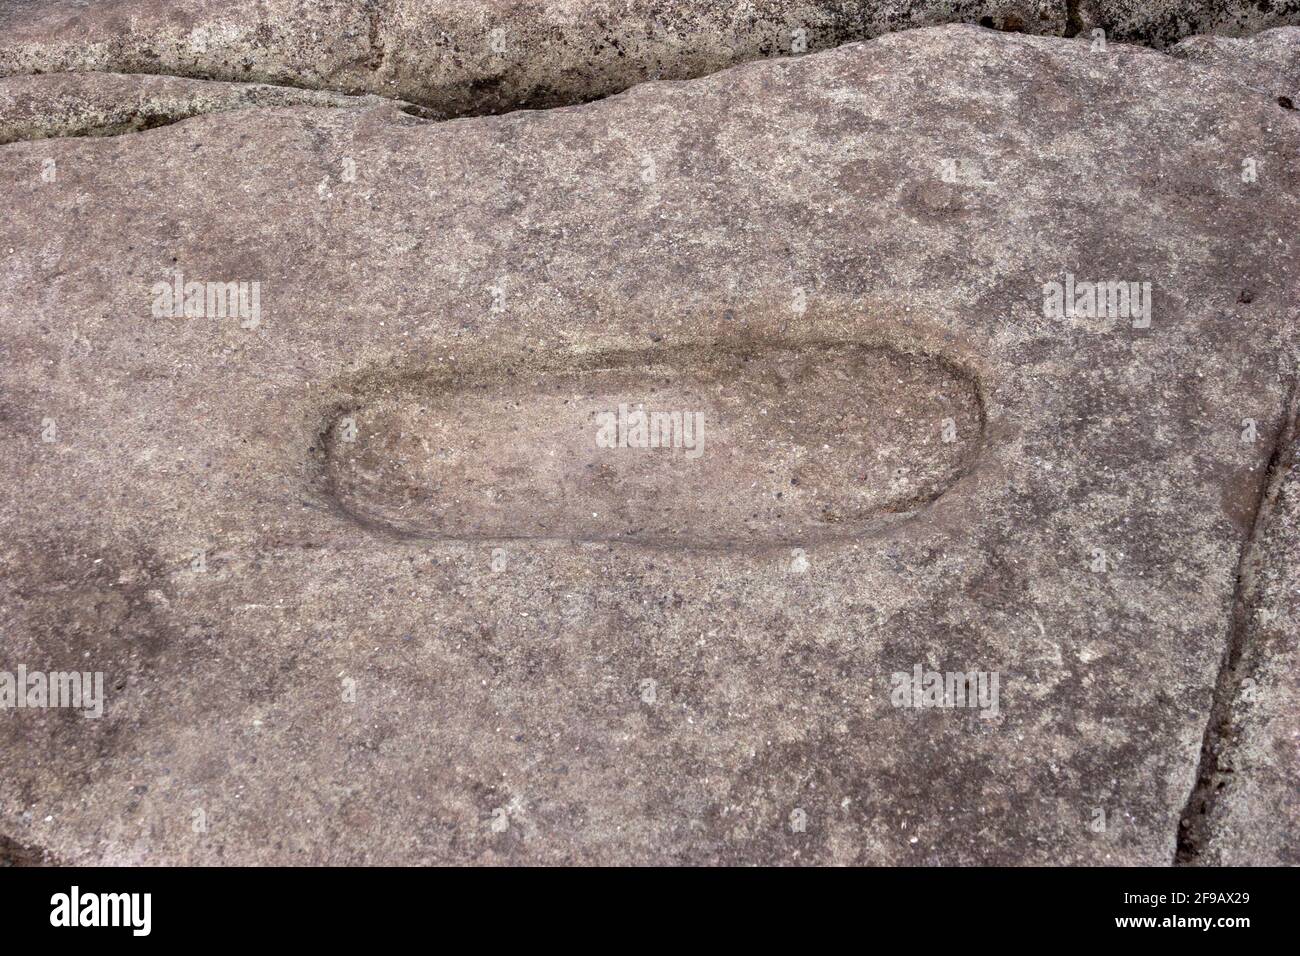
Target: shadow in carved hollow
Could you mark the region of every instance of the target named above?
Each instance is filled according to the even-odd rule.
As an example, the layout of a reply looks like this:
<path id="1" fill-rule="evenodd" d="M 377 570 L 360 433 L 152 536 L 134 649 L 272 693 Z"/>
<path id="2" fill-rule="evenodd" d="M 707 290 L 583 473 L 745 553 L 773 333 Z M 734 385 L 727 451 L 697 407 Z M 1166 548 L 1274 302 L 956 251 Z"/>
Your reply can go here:
<path id="1" fill-rule="evenodd" d="M 978 385 L 966 372 L 940 358 L 861 343 L 706 345 L 542 360 L 490 368 L 376 373 L 359 385 L 355 402 L 326 423 L 322 440 L 327 491 L 347 513 L 369 525 L 419 537 L 465 539 L 547 538 L 718 547 L 805 542 L 859 534 L 879 515 L 911 511 L 933 501 L 968 470 L 982 443 L 983 421 Z"/>

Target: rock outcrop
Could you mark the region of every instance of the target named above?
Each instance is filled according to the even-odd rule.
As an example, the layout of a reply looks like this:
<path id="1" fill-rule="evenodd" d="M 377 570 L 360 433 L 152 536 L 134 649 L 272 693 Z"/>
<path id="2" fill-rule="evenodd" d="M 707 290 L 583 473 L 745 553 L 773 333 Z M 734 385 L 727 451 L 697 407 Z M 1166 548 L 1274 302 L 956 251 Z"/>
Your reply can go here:
<path id="1" fill-rule="evenodd" d="M 910 28 L 965 22 L 1013 32 L 1066 36 L 1102 31 L 1114 40 L 1164 47 L 1197 33 L 1240 34 L 1300 22 L 1300 0 L 911 0 L 633 0 L 363 0 L 264 0 L 255 5 L 239 0 L 115 0 L 90 4 L 75 0 L 0 0 L 0 76 L 75 71 L 164 74 L 230 82 L 253 82 L 387 96 L 417 103 L 441 116 L 466 116 L 576 104 L 609 96 L 644 81 L 697 78 L 749 60 L 807 53 Z"/>
<path id="2" fill-rule="evenodd" d="M 103 674 L 103 716 L 38 706 L 0 720 L 0 830 L 15 856 L 98 863 L 1167 863 L 1173 861 L 1243 604 L 1243 564 L 1292 420 L 1300 272 L 1300 118 L 1230 72 L 1137 47 L 957 27 L 907 31 L 803 57 L 747 64 L 687 83 L 649 83 L 585 107 L 430 123 L 391 103 L 280 105 L 205 114 L 129 135 L 15 141 L 0 162 L 0 489 L 0 633 L 6 670 Z M 622 407 L 705 415 L 703 449 L 598 439 Z M 1286 738 L 1286 713 L 1273 710 L 1252 741 Z M 1249 822 L 1273 797 L 1220 804 Z M 1286 859 L 1295 834 L 1250 838 Z M 319 32 L 342 37 L 325 6 Z"/>

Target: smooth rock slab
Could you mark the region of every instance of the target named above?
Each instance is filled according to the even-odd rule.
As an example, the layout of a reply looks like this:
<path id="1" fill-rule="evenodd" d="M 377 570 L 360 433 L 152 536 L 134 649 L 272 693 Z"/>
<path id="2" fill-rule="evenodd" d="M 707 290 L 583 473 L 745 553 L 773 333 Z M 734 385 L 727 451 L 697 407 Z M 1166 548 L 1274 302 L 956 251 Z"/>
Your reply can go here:
<path id="1" fill-rule="evenodd" d="M 0 721 L 0 832 L 23 853 L 81 862 L 415 862 L 1164 863 L 1172 860 L 1231 623 L 1238 564 L 1285 414 L 1299 278 L 1297 115 L 1233 79 L 1151 51 L 955 28 L 908 32 L 795 60 L 746 65 L 691 84 L 650 84 L 588 107 L 437 124 L 386 106 L 358 109 L 276 108 L 201 116 L 138 134 L 3 146 L 0 240 L 0 488 L 16 506 L 0 513 L 0 651 L 6 668 L 103 671 L 108 700 L 98 721 L 66 709 L 10 711 Z M 841 539 L 707 548 L 606 541 L 409 538 L 349 514 L 321 469 L 332 424 L 412 368 L 497 382 L 612 353 L 737 348 L 758 340 L 805 354 L 820 342 L 864 342 L 965 370 L 983 397 L 984 438 L 969 470 L 935 499 Z M 1150 282 L 1151 316 L 1045 313 L 1045 283 Z M 259 283 L 257 320 L 236 310 L 173 316 L 157 298 L 179 269 L 183 283 Z M 916 670 L 997 677 L 998 699 L 929 708 Z M 797 422 L 822 406 L 793 394 L 780 411 Z M 936 414 L 907 387 L 899 407 Z"/>

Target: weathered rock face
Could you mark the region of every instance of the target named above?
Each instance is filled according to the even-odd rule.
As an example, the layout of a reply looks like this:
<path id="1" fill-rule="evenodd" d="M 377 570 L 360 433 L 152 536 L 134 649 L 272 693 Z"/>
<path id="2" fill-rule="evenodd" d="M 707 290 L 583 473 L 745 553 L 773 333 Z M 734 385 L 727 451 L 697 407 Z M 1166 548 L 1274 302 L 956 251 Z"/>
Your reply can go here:
<path id="1" fill-rule="evenodd" d="M 88 6 L 77 2 L 0 3 L 0 74 L 86 70 L 163 73 L 232 81 L 250 80 L 402 97 L 455 117 L 579 103 L 615 93 L 648 79 L 692 79 L 755 58 L 820 50 L 889 31 L 946 22 L 983 19 L 990 25 L 1059 34 L 1067 28 L 1065 0 L 894 0 L 851 4 L 838 0 L 695 0 L 685 3 L 566 0 L 378 0 L 366 3 L 271 0 L 254 10 L 239 0 L 186 0 L 180 3 L 137 0 Z"/>
<path id="2" fill-rule="evenodd" d="M 129 75 L 98 73 L 68 73 L 0 78 L 0 144 L 59 136 L 118 135 L 166 125 L 194 115 L 262 107 L 299 105 L 331 107 L 374 106 L 383 100 L 376 96 L 353 97 L 326 91 L 305 90 L 252 83 L 224 83 L 165 76 Z"/>
<path id="3" fill-rule="evenodd" d="M 1247 39 L 1213 36 L 1196 36 L 1183 41 L 1171 49 L 1171 54 L 1209 67 L 1224 70 L 1238 81 L 1279 99 L 1282 105 L 1293 108 L 1300 103 L 1300 27 L 1283 27 L 1266 31 Z"/>
<path id="4" fill-rule="evenodd" d="M 327 430 L 323 454 L 329 494 L 357 517 L 421 536 L 549 538 L 721 547 L 857 538 L 881 515 L 909 511 L 936 499 L 967 472 L 984 436 L 977 384 L 957 369 L 867 343 L 784 346 L 755 342 L 702 348 L 653 348 L 544 363 L 507 375 L 425 367 L 376 377 Z M 934 423 L 949 422 L 947 440 Z"/>
<path id="5" fill-rule="evenodd" d="M 688 2 L 583 0 L 272 0 L 254 6 L 240 0 L 116 0 L 112 2 L 0 0 L 0 75 L 77 71 L 166 74 L 225 81 L 249 81 L 393 96 L 417 103 L 450 117 L 579 103 L 616 93 L 647 79 L 693 79 L 751 59 L 816 51 L 894 31 L 942 23 L 969 22 L 1005 30 L 1062 36 L 1102 28 L 1116 39 L 1164 46 L 1197 32 L 1246 32 L 1300 21 L 1300 0 L 1162 0 L 1158 2 L 1123 0 L 955 0 L 692 0 Z"/>
<path id="6" fill-rule="evenodd" d="M 1219 702 L 1212 717 L 1198 787 L 1190 806 L 1182 854 L 1187 862 L 1242 866 L 1257 865 L 1300 866 L 1300 649 L 1300 483 L 1300 471 L 1293 434 L 1281 451 L 1274 498 L 1260 518 L 1245 570 L 1246 585 L 1236 611 L 1230 659 L 1221 676 Z"/>
<path id="7" fill-rule="evenodd" d="M 1213 34 L 1223 36 L 1243 36 L 1274 27 L 1300 24 L 1300 0 L 1255 0 L 1251 3 L 1232 0 L 1078 0 L 1076 21 L 1080 28 L 1087 30 L 1102 28 L 1112 40 L 1146 44 L 1163 49 L 1185 38 L 1200 34 Z"/>
<path id="8" fill-rule="evenodd" d="M 1300 865 L 1300 685 L 1295 677 L 1300 666 L 1300 633 L 1296 626 L 1300 577 L 1300 469 L 1296 456 L 1293 397 L 1292 430 L 1278 446 L 1268 495 L 1263 500 L 1243 556 L 1229 641 L 1204 742 L 1198 781 L 1184 820 L 1178 858 L 1182 863 L 1225 865 Z M 1290 110 L 1300 99 L 1300 28 L 1279 28 L 1245 40 L 1219 37 L 1195 37 L 1178 44 L 1171 52 L 1252 86 Z"/>
<path id="9" fill-rule="evenodd" d="M 52 708 L 10 712 L 0 724 L 0 828 L 16 853 L 101 862 L 563 862 L 1162 863 L 1171 861 L 1235 608 L 1238 563 L 1288 409 L 1300 257 L 1296 114 L 1225 75 L 1146 50 L 952 28 L 914 31 L 803 58 L 747 65 L 692 83 L 655 83 L 585 107 L 433 124 L 391 107 L 271 108 L 205 115 L 137 134 L 5 145 L 0 236 L 0 488 L 0 633 L 7 670 L 103 672 L 103 717 Z M 599 445 L 600 412 L 661 403 L 705 415 L 704 475 L 678 449 Z M 638 495 L 616 496 L 607 476 L 633 476 Z M 528 526 L 508 536 L 494 515 Z"/>

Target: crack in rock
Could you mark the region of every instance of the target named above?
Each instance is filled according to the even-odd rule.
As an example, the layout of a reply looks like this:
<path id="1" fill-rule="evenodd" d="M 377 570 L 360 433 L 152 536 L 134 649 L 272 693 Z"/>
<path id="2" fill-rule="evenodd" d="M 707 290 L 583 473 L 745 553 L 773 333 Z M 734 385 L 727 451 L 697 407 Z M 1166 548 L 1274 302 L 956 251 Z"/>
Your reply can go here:
<path id="1" fill-rule="evenodd" d="M 371 95 L 349 96 L 337 93 L 257 84 L 231 83 L 162 76 L 94 73 L 68 73 L 0 78 L 0 145 L 21 141 L 60 137 L 113 136 L 143 131 L 173 124 L 197 115 L 250 109 L 284 107 L 351 108 L 391 107 L 411 111 L 412 105 Z"/>
<path id="2" fill-rule="evenodd" d="M 163 12 L 145 0 L 125 0 L 102 10 L 61 0 L 28 5 L 0 1 L 0 75 L 80 71 L 163 74 L 226 81 L 252 81 L 352 93 L 367 92 L 417 103 L 444 117 L 461 117 L 572 105 L 613 95 L 645 81 L 694 79 L 754 59 L 796 56 L 907 29 L 963 22 L 1011 32 L 1070 37 L 1102 29 L 1110 39 L 1165 48 L 1192 34 L 1207 32 L 1244 34 L 1300 21 L 1300 0 L 1262 0 L 1258 5 L 1180 0 L 878 0 L 867 4 L 838 0 L 750 0 L 744 3 L 588 0 L 538 0 L 505 6 L 492 0 L 367 0 L 363 4 L 321 5 L 292 0 L 267 0 L 254 12 L 239 0 L 188 0 L 180 11 Z"/>
<path id="3" fill-rule="evenodd" d="M 1300 391 L 1293 383 L 1288 403 L 1287 416 L 1274 440 L 1264 482 L 1248 539 L 1243 545 L 1233 603 L 1231 628 L 1203 739 L 1196 779 L 1181 817 L 1174 863 L 1183 866 L 1200 864 L 1214 841 L 1217 804 L 1224 792 L 1233 785 L 1233 753 L 1238 745 L 1243 687 L 1249 688 L 1246 697 L 1253 695 L 1253 679 L 1247 684 L 1243 661 L 1249 657 L 1259 623 L 1254 617 L 1260 601 L 1259 580 L 1265 561 L 1264 544 L 1272 522 L 1279 520 L 1278 499 L 1297 456 L 1297 413 L 1300 406 Z"/>

